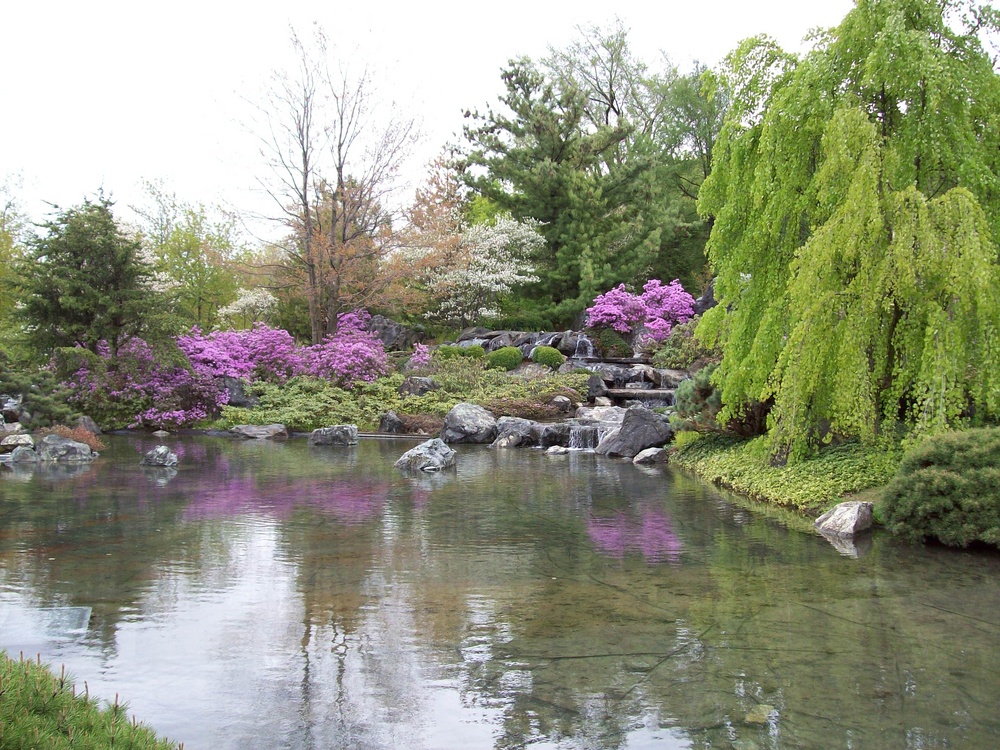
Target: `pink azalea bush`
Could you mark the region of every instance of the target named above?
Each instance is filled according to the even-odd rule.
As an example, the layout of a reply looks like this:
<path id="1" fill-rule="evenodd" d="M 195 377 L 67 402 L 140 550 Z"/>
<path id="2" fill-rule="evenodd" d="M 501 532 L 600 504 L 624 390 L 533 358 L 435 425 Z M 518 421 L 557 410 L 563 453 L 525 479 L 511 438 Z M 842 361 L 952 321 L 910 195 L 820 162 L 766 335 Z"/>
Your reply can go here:
<path id="1" fill-rule="evenodd" d="M 69 379 L 76 403 L 102 423 L 112 427 L 181 427 L 199 422 L 217 413 L 230 398 L 221 378 L 228 377 L 249 381 L 283 382 L 300 374 L 329 380 L 346 389 L 359 382 L 370 382 L 387 373 L 387 357 L 380 338 L 366 329 L 371 317 L 361 310 L 339 316 L 337 332 L 318 345 L 300 348 L 288 332 L 257 323 L 251 330 L 202 332 L 197 327 L 176 339 L 176 351 L 163 350 L 156 352 L 142 339 L 132 338 L 121 347 L 117 358 L 113 361 L 106 346 L 96 356 L 80 353 L 81 362 Z"/>
<path id="2" fill-rule="evenodd" d="M 666 338 L 675 324 L 686 322 L 694 315 L 694 298 L 685 291 L 677 278 L 665 286 L 659 279 L 651 279 L 645 284 L 641 295 L 631 294 L 622 284 L 597 297 L 591 307 L 587 309 L 587 326 L 591 328 L 609 328 L 622 334 L 631 334 L 643 327 L 649 339 L 659 342 Z"/>

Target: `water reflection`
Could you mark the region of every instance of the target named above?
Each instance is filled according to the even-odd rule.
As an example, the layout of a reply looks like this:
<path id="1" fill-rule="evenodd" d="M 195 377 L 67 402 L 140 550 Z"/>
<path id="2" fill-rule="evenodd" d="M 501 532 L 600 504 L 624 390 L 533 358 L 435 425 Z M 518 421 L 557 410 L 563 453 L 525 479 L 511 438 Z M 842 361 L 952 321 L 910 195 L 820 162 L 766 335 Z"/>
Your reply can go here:
<path id="1" fill-rule="evenodd" d="M 522 748 L 666 748 L 990 747 L 1000 735 L 994 700 L 1000 681 L 998 556 L 904 547 L 877 535 L 862 559 L 845 558 L 795 518 L 749 511 L 694 480 L 579 453 L 554 463 L 539 451 L 497 451 L 462 446 L 455 473 L 410 477 L 391 468 L 406 443 L 366 441 L 354 448 L 312 450 L 303 440 L 259 445 L 200 438 L 174 442 L 181 464 L 166 482 L 149 481 L 137 460 L 155 444 L 136 438 L 110 438 L 111 447 L 86 476 L 54 484 L 0 477 L 0 646 L 64 663 L 98 695 L 125 695 L 136 713 L 190 748 Z M 37 626 L 39 611 L 92 607 L 86 634 L 57 637 Z"/>

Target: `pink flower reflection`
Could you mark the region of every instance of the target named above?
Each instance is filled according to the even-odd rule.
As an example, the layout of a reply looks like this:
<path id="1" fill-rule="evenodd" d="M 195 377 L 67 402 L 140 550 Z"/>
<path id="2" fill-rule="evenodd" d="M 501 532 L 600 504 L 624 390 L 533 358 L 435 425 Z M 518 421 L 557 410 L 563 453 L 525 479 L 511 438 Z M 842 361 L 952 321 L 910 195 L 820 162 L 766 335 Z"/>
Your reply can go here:
<path id="1" fill-rule="evenodd" d="M 668 514 L 659 509 L 649 507 L 637 519 L 620 511 L 609 517 L 599 517 L 591 515 L 588 519 L 588 533 L 598 550 L 603 553 L 618 558 L 623 558 L 627 552 L 639 552 L 647 562 L 657 563 L 666 561 L 672 563 L 679 562 L 682 543 L 673 532 Z"/>
<path id="2" fill-rule="evenodd" d="M 283 518 L 291 516 L 295 509 L 307 506 L 320 513 L 327 514 L 346 525 L 357 525 L 367 522 L 380 515 L 389 495 L 389 484 L 382 482 L 366 482 L 335 480 L 309 480 L 259 483 L 252 478 L 222 479 L 217 483 L 209 486 L 202 485 L 186 511 L 185 516 L 190 519 L 218 518 L 256 512 Z"/>

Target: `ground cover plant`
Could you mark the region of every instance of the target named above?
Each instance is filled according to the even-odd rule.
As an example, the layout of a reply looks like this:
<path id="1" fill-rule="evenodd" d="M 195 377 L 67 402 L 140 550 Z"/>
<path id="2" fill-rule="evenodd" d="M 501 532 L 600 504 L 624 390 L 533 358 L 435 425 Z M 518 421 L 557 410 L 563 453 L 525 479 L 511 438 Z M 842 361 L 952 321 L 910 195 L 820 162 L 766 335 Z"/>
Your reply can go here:
<path id="1" fill-rule="evenodd" d="M 824 447 L 812 457 L 792 465 L 778 467 L 771 464 L 768 438 L 764 436 L 748 440 L 724 434 L 706 434 L 695 440 L 685 439 L 683 446 L 672 450 L 671 463 L 692 470 L 707 480 L 758 499 L 794 507 L 806 512 L 817 514 L 840 502 L 845 495 L 884 485 L 893 477 L 900 460 L 900 451 L 896 445 L 870 446 L 854 441 Z"/>
<path id="2" fill-rule="evenodd" d="M 965 547 L 974 542 L 983 542 L 1000 547 L 1000 428 L 993 427 L 950 433 L 929 437 L 906 453 L 895 476 L 884 491 L 876 507 L 878 517 L 893 533 L 912 541 L 935 539 L 949 545 Z"/>
<path id="3" fill-rule="evenodd" d="M 0 750 L 106 750 L 111 747 L 126 750 L 183 750 L 183 746 L 158 737 L 152 729 L 128 717 L 126 705 L 117 701 L 112 705 L 105 705 L 85 692 L 78 693 L 64 670 L 57 676 L 37 660 L 13 659 L 0 650 Z"/>

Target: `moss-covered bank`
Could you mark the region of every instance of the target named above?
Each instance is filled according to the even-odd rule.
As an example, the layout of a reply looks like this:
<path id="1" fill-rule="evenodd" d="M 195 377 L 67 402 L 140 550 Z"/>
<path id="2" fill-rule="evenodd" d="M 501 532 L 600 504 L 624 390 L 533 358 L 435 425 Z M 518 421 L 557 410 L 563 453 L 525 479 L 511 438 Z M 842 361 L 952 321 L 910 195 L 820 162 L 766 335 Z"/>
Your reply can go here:
<path id="1" fill-rule="evenodd" d="M 671 453 L 671 463 L 694 472 L 703 478 L 761 501 L 792 507 L 807 513 L 817 515 L 850 495 L 886 485 L 896 473 L 902 454 L 897 446 L 865 446 L 853 441 L 825 447 L 814 457 L 786 466 L 772 466 L 766 437 L 747 440 L 720 435 L 709 434 L 683 441 Z"/>

